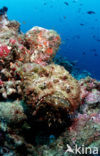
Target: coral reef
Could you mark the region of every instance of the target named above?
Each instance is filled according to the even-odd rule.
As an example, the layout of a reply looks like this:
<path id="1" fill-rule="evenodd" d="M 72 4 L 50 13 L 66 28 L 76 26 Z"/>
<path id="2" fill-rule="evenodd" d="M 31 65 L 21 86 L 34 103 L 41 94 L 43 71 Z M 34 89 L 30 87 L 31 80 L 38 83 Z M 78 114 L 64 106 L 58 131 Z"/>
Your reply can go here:
<path id="1" fill-rule="evenodd" d="M 0 27 L 0 71 L 0 96 L 6 99 L 14 94 L 16 94 L 16 98 L 17 96 L 21 96 L 21 78 L 19 74 L 17 69 L 21 67 L 23 63 L 29 63 L 36 62 L 37 64 L 46 65 L 50 62 L 55 54 L 60 44 L 60 39 L 59 35 L 55 32 L 51 30 L 49 30 L 43 29 L 39 27 L 35 27 L 33 28 L 25 34 L 25 35 L 20 32 L 20 25 L 18 22 L 14 21 L 8 21 L 5 11 L 4 14 L 1 14 L 1 22 L 3 23 Z"/>
<path id="2" fill-rule="evenodd" d="M 64 131 L 60 137 L 58 137 L 56 141 L 48 147 L 44 145 L 37 151 L 38 154 L 42 155 L 44 153 L 45 156 L 46 154 L 54 156 L 54 155 L 61 156 L 59 155 L 70 156 L 74 156 L 75 154 L 68 152 L 67 154 L 66 150 L 68 149 L 67 145 L 70 145 L 71 148 L 75 150 L 76 144 L 78 148 L 79 147 L 80 147 L 76 155 L 81 155 L 79 154 L 86 155 L 92 155 L 94 150 L 94 156 L 95 155 L 98 154 L 100 154 L 100 82 L 90 77 L 86 77 L 88 78 L 82 79 L 79 82 L 81 90 L 80 95 L 81 101 L 82 99 L 82 104 L 80 107 L 80 108 L 74 118 L 73 121 L 72 125 Z M 86 146 L 87 148 L 89 150 L 86 150 Z M 96 148 L 98 150 L 95 150 L 94 149 Z M 39 153 L 39 150 L 42 151 Z"/>
<path id="3" fill-rule="evenodd" d="M 29 46 L 31 55 L 30 57 L 30 61 L 33 62 L 34 62 L 38 64 L 45 65 L 51 60 L 52 56 L 55 56 L 57 50 L 58 50 L 60 43 L 60 38 L 56 32 L 52 30 L 47 30 L 43 28 L 39 27 L 33 27 L 32 29 L 27 32 L 25 36 L 26 44 Z"/>
<path id="4" fill-rule="evenodd" d="M 52 30 L 48 30 L 39 27 L 35 27 L 30 30 L 24 35 L 19 32 L 19 25 L 15 27 L 16 22 L 8 21 L 8 22 L 3 29 L 2 36 L 1 35 L 2 42 L 0 52 L 1 69 L 0 78 L 0 84 L 1 88 L 0 89 L 1 99 L 15 99 L 13 100 L 20 99 L 24 99 L 27 104 L 31 106 L 33 110 L 32 115 L 39 111 L 43 106 L 46 113 L 46 117 L 49 122 L 49 126 L 51 123 L 49 120 L 53 119 L 52 113 L 50 114 L 46 111 L 46 107 L 51 107 L 54 111 L 58 110 L 58 115 L 54 117 L 53 121 L 58 120 L 60 124 L 62 122 L 60 117 L 58 118 L 57 116 L 61 115 L 63 111 L 58 109 L 62 109 L 65 112 L 70 114 L 72 112 L 77 108 L 80 103 L 79 92 L 79 86 L 76 80 L 62 67 L 52 64 L 48 65 L 52 59 L 60 45 L 60 38 L 56 32 Z M 43 120 L 46 118 L 42 116 Z M 13 28 L 14 25 L 14 30 Z M 8 34 L 9 31 L 9 36 Z"/>
<path id="5" fill-rule="evenodd" d="M 55 31 L 46 29 L 39 27 L 34 27 L 25 34 L 21 33 L 20 28 L 20 24 L 15 21 L 9 21 L 6 14 L 8 8 L 4 7 L 0 10 L 0 155 L 5 156 L 5 155 L 18 156 L 48 156 L 63 156 L 74 155 L 66 152 L 67 148 L 67 144 L 74 148 L 75 144 L 79 145 L 83 145 L 91 147 L 96 146 L 100 154 L 100 87 L 100 83 L 94 79 L 90 77 L 85 78 L 78 81 L 70 74 L 72 72 L 73 64 L 65 60 L 61 60 L 54 57 L 60 45 L 61 40 L 59 35 Z M 56 63 L 55 65 L 53 61 Z"/>
<path id="6" fill-rule="evenodd" d="M 81 93 L 80 91 L 80 96 L 82 103 L 83 103 L 81 107 L 82 107 L 82 111 L 85 112 L 89 110 L 89 111 L 92 110 L 91 112 L 93 112 L 93 110 L 97 109 L 99 105 L 100 101 L 100 82 L 90 77 L 86 77 L 85 79 L 82 79 L 78 82 L 80 83 L 80 87 Z"/>
<path id="7" fill-rule="evenodd" d="M 21 121 L 26 119 L 26 114 L 25 116 L 23 108 L 20 103 L 22 102 L 18 101 L 15 101 L 13 102 L 0 102 L 0 119 L 3 120 L 4 120 L 10 123 L 15 122 L 13 123 L 20 122 L 21 122 Z"/>
<path id="8" fill-rule="evenodd" d="M 78 114 L 77 118 L 73 120 L 75 120 L 72 125 L 72 126 L 68 127 L 70 128 L 65 130 L 65 131 L 55 142 L 48 146 L 44 145 L 39 149 L 37 149 L 37 155 L 41 155 L 42 156 L 43 154 L 46 155 L 46 154 L 52 156 L 56 156 L 54 155 L 61 156 L 59 155 L 67 156 L 71 156 L 78 155 L 76 156 L 83 155 L 90 155 L 95 154 L 93 155 L 100 154 L 100 114 L 89 114 L 91 115 L 83 114 Z M 76 152 L 77 153 L 66 152 L 68 148 L 67 145 L 68 145 L 72 148 L 74 152 Z M 77 151 L 75 151 L 75 147 L 79 147 L 79 150 Z M 89 150 L 86 150 L 86 146 L 87 148 Z M 93 150 L 96 148 L 98 150 Z"/>

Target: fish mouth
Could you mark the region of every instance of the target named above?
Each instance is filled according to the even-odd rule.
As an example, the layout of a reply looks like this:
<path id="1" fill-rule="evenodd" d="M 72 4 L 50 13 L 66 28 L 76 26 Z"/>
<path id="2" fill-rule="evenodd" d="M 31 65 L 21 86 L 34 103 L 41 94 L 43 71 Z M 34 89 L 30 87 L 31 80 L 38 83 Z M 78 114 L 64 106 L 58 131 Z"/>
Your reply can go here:
<path id="1" fill-rule="evenodd" d="M 64 125 L 68 124 L 68 121 L 70 117 L 69 113 L 70 103 L 68 100 L 58 97 L 52 96 L 48 96 L 41 98 L 38 102 L 36 106 L 36 108 L 33 112 L 33 116 L 35 117 L 35 121 L 40 122 L 38 123 L 42 122 L 43 122 L 43 123 L 48 125 L 48 127 L 54 127 L 56 124 L 56 127 L 59 127 L 60 125 Z"/>
<path id="2" fill-rule="evenodd" d="M 51 107 L 54 107 L 54 109 L 58 109 L 61 108 L 67 110 L 65 111 L 69 111 L 71 103 L 70 105 L 70 103 L 68 99 L 59 97 L 60 96 L 56 96 L 50 95 L 52 96 L 49 95 L 45 96 L 38 100 L 37 104 L 36 105 L 36 109 L 39 109 L 37 108 L 44 105 L 44 107 L 47 105 Z"/>

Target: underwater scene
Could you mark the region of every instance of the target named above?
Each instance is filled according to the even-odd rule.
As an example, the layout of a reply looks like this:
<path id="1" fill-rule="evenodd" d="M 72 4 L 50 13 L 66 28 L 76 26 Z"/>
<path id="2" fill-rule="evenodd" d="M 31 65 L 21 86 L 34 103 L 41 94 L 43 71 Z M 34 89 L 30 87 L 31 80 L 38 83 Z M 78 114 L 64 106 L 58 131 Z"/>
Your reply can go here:
<path id="1" fill-rule="evenodd" d="M 100 0 L 14 0 L 1 0 L 0 3 L 0 156 L 81 156 L 100 156 L 100 51 Z"/>

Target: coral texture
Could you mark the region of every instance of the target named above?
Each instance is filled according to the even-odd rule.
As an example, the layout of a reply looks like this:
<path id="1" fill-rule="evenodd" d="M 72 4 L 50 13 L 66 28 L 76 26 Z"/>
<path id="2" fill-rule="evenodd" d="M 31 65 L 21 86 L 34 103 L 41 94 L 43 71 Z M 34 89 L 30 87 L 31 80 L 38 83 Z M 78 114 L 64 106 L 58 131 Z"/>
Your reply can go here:
<path id="1" fill-rule="evenodd" d="M 34 27 L 25 34 L 25 35 L 20 32 L 19 23 L 15 21 L 10 21 L 6 18 L 5 19 L 4 27 L 2 26 L 1 36 L 0 59 L 1 64 L 0 83 L 0 93 L 1 99 L 6 99 L 12 100 L 23 99 L 28 106 L 32 107 L 32 115 L 36 116 L 38 113 L 43 115 L 39 115 L 38 119 L 46 120 L 49 126 L 58 121 L 61 125 L 64 119 L 63 114 L 69 114 L 75 111 L 75 109 L 79 106 L 80 102 L 79 94 L 79 87 L 78 83 L 63 67 L 52 64 L 50 62 L 58 49 L 60 44 L 60 38 L 58 34 L 53 30 L 49 30 L 39 27 Z M 43 108 L 46 113 L 41 113 Z M 2 16 L 6 17 L 5 12 Z"/>
<path id="2" fill-rule="evenodd" d="M 13 123 L 20 122 L 26 119 L 26 117 L 24 113 L 24 110 L 20 103 L 22 102 L 18 101 L 15 101 L 13 102 L 0 102 L 0 119 L 4 120 L 10 123 L 13 122 Z"/>
<path id="3" fill-rule="evenodd" d="M 62 156 L 71 155 L 70 153 L 66 153 L 66 145 L 68 144 L 72 147 L 81 144 L 91 147 L 96 145 L 100 151 L 100 82 L 99 82 L 89 77 L 82 79 L 78 81 L 74 78 L 69 73 L 66 69 L 68 68 L 71 73 L 73 64 L 71 64 L 65 60 L 64 64 L 60 59 L 59 65 L 53 64 L 53 58 L 56 54 L 61 42 L 60 36 L 53 30 L 49 30 L 39 27 L 34 27 L 25 34 L 21 33 L 20 28 L 20 24 L 15 21 L 9 21 L 6 14 L 8 8 L 4 7 L 0 10 L 0 155 L 23 156 Z"/>
<path id="4" fill-rule="evenodd" d="M 30 49 L 31 56 L 30 57 L 30 61 L 33 62 L 38 63 L 36 64 L 46 65 L 56 53 L 57 49 L 58 50 L 60 43 L 60 38 L 56 32 L 52 30 L 48 30 L 40 27 L 34 27 L 26 33 L 25 38 L 26 42 Z"/>

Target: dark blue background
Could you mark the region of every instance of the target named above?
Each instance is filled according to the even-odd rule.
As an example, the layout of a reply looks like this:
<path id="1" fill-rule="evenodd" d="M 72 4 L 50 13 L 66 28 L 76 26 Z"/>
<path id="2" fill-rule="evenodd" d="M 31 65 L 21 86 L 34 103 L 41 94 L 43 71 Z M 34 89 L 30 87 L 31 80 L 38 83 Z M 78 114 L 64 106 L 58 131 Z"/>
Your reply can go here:
<path id="1" fill-rule="evenodd" d="M 5 6 L 9 8 L 8 12 L 8 16 L 11 20 L 13 19 L 18 20 L 21 24 L 21 29 L 24 33 L 25 32 L 34 26 L 39 26 L 50 29 L 55 29 L 61 36 L 62 40 L 62 44 L 60 48 L 59 52 L 62 56 L 66 56 L 70 60 L 74 60 L 78 61 L 78 65 L 81 69 L 85 69 L 92 73 L 92 76 L 100 80 L 100 0 L 0 0 L 0 7 Z M 94 14 L 87 14 L 88 11 L 93 11 L 96 13 Z M 67 1 L 69 5 L 64 4 Z M 85 25 L 80 25 L 80 24 L 84 24 Z"/>

